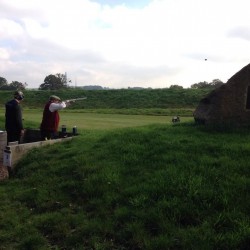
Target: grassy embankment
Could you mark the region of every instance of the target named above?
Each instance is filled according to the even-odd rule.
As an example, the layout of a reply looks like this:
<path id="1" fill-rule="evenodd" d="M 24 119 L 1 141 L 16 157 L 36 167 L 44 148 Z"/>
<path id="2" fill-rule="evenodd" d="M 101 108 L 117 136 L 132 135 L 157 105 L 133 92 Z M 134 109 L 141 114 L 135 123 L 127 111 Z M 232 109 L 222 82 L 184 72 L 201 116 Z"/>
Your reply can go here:
<path id="1" fill-rule="evenodd" d="M 22 106 L 26 109 L 42 109 L 49 96 L 53 94 L 60 96 L 63 100 L 81 97 L 87 97 L 87 99 L 82 101 L 77 102 L 70 107 L 71 110 L 81 110 L 81 112 L 115 113 L 134 114 L 143 114 L 164 115 L 168 114 L 170 115 L 180 113 L 180 115 L 188 115 L 192 114 L 192 110 L 196 107 L 199 101 L 204 95 L 208 93 L 208 90 L 180 89 L 158 89 L 132 90 L 128 89 L 120 90 L 110 90 L 88 91 L 73 89 L 62 91 L 40 91 L 28 90 L 24 92 L 25 96 Z M 13 93 L 9 91 L 0 91 L 0 106 L 3 107 L 5 102 L 11 98 Z"/>
<path id="2" fill-rule="evenodd" d="M 142 127 L 117 129 L 108 131 L 88 129 L 83 129 L 80 136 L 75 137 L 73 141 L 33 150 L 27 157 L 20 161 L 12 178 L 0 184 L 0 249 L 7 249 L 204 249 L 247 249 L 250 242 L 250 219 L 249 215 L 250 201 L 249 184 L 250 138 L 249 131 L 238 131 L 218 132 L 205 130 L 189 122 L 174 126 L 169 124 L 150 125 Z M 33 126 L 35 121 L 30 122 L 26 121 L 28 125 Z"/>

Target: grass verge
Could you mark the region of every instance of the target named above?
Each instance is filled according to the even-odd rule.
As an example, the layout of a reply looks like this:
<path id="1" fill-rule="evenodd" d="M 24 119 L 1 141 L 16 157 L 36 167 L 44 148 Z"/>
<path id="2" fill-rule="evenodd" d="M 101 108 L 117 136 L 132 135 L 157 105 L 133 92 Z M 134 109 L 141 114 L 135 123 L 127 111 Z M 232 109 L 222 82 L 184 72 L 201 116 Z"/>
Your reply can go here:
<path id="1" fill-rule="evenodd" d="M 249 131 L 209 131 L 189 123 L 174 125 L 153 125 L 137 128 L 118 129 L 110 131 L 100 131 L 86 130 L 72 141 L 57 145 L 32 150 L 29 156 L 20 161 L 12 178 L 8 181 L 0 183 L 0 240 L 1 248 L 5 249 L 247 249 L 250 244 L 250 219 L 249 214 L 250 202 L 249 184 L 250 138 Z"/>

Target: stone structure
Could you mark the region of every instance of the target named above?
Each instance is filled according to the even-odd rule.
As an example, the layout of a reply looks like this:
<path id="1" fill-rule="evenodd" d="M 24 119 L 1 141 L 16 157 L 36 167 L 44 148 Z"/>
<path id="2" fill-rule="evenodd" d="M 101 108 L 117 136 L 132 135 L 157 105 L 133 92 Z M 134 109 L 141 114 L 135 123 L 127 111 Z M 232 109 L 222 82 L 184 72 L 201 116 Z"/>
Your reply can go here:
<path id="1" fill-rule="evenodd" d="M 212 125 L 243 126 L 250 125 L 250 64 L 249 64 L 243 68 L 229 79 L 227 83 L 209 93 L 206 97 L 201 100 L 198 106 L 194 112 L 194 118 L 196 122 L 201 124 Z"/>
<path id="2" fill-rule="evenodd" d="M 4 161 L 3 160 L 3 154 L 4 150 L 7 145 L 7 132 L 5 131 L 0 131 L 0 162 Z"/>
<path id="3" fill-rule="evenodd" d="M 6 131 L 0 131 L 0 181 L 5 179 L 9 178 L 9 174 L 7 169 L 4 165 L 3 167 L 3 158 L 4 150 L 7 145 L 7 135 Z"/>

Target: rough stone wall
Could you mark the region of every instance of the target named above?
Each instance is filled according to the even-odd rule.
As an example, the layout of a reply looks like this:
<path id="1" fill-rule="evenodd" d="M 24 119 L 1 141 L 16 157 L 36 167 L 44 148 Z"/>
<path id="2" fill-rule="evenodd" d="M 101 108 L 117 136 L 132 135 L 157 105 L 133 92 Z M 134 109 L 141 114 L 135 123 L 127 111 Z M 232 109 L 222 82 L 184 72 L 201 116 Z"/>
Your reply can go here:
<path id="1" fill-rule="evenodd" d="M 6 131 L 0 131 L 0 181 L 6 179 L 8 179 L 9 175 L 7 168 L 8 167 L 3 166 L 3 158 L 4 150 L 7 144 L 7 135 Z"/>
<path id="2" fill-rule="evenodd" d="M 219 88 L 214 90 L 204 98 L 200 102 L 194 113 L 194 117 L 195 121 L 206 124 L 215 124 L 242 125 L 246 125 L 250 124 L 250 109 L 246 109 L 247 94 L 247 90 L 250 85 L 250 64 L 242 69 L 229 79 L 228 82 Z"/>
<path id="3" fill-rule="evenodd" d="M 3 158 L 3 154 L 4 150 L 7 145 L 7 132 L 5 131 L 0 131 L 0 162 L 2 162 Z"/>

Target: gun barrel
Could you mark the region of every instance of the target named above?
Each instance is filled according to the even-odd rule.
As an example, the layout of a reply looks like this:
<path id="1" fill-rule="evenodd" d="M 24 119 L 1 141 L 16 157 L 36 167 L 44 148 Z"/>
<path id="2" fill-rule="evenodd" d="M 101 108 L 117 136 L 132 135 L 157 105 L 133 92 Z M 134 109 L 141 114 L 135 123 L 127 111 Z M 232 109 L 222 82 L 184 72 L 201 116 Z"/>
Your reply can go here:
<path id="1" fill-rule="evenodd" d="M 78 98 L 66 100 L 66 102 L 75 102 L 75 101 L 87 99 L 87 97 L 82 97 L 84 98 Z"/>

